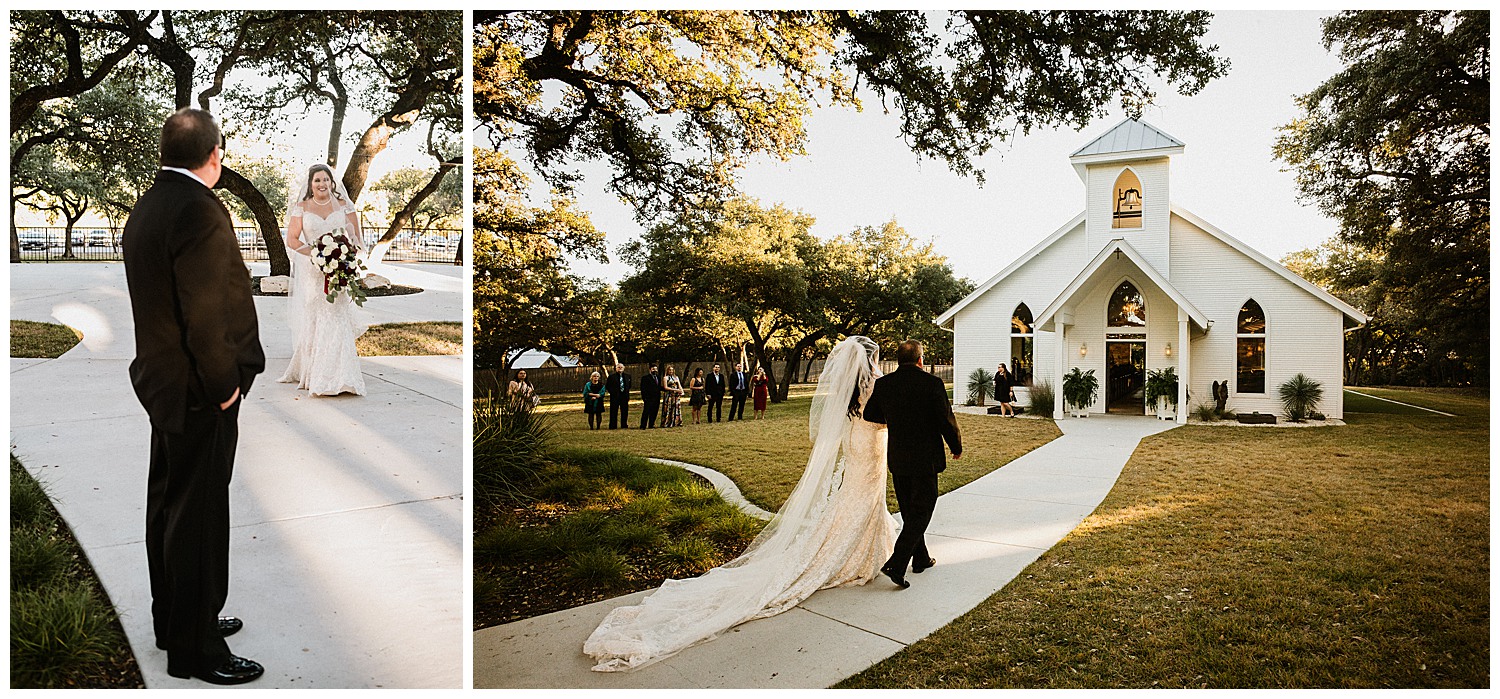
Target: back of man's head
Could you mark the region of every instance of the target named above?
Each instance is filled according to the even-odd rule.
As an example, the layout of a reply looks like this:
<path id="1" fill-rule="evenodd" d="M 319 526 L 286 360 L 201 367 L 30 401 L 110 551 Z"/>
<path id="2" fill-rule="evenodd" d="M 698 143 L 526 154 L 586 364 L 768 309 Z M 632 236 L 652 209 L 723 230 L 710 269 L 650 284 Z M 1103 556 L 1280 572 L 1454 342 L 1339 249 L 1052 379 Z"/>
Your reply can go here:
<path id="1" fill-rule="evenodd" d="M 920 363 L 923 358 L 923 349 L 920 342 L 912 339 L 908 339 L 899 344 L 896 351 L 896 359 L 900 365 L 916 365 Z"/>
<path id="2" fill-rule="evenodd" d="M 221 130 L 213 116 L 208 112 L 200 109 L 184 108 L 170 115 L 162 128 L 160 148 L 160 166 L 195 170 L 208 162 L 215 149 L 223 143 Z"/>

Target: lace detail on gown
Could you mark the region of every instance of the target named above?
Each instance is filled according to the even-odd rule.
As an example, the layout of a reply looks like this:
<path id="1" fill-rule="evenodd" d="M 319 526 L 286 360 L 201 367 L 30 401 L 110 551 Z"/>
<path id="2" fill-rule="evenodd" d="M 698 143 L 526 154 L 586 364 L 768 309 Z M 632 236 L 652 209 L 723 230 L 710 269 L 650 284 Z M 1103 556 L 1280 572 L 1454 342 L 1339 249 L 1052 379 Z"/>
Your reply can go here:
<path id="1" fill-rule="evenodd" d="M 367 329 L 355 317 L 355 306 L 347 294 L 340 294 L 332 304 L 328 302 L 323 291 L 324 276 L 309 256 L 289 251 L 293 268 L 288 304 L 295 304 L 290 313 L 293 323 L 293 353 L 287 368 L 279 381 L 294 383 L 316 395 L 335 395 L 341 393 L 365 394 L 365 385 L 354 340 Z M 326 219 L 312 212 L 303 212 L 302 242 L 310 244 L 323 234 L 345 225 L 345 209 L 339 208 Z"/>
<path id="2" fill-rule="evenodd" d="M 819 589 L 864 584 L 875 578 L 893 547 L 897 527 L 885 504 L 887 475 L 885 460 L 886 432 L 883 427 L 855 417 L 843 441 L 837 467 L 801 526 L 779 527 L 768 541 L 756 540 L 746 554 L 693 580 L 669 580 L 638 605 L 613 609 L 584 644 L 584 652 L 597 660 L 596 671 L 620 671 L 641 667 L 708 640 L 745 621 L 772 616 L 792 608 Z"/>

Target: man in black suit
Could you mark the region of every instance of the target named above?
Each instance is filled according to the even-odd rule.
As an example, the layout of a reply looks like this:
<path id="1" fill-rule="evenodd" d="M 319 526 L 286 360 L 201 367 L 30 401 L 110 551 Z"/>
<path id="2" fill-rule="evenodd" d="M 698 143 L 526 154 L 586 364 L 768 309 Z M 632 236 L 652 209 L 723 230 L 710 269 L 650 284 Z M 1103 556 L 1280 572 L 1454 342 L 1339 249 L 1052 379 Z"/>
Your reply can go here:
<path id="1" fill-rule="evenodd" d="M 959 431 L 943 381 L 922 368 L 922 347 L 916 340 L 905 340 L 897 348 L 898 370 L 876 380 L 872 393 L 863 410 L 864 420 L 888 425 L 887 461 L 903 522 L 892 555 L 880 570 L 902 588 L 910 587 L 904 576 L 909 562 L 914 573 L 920 573 L 936 564 L 926 548 L 924 534 L 933 514 L 938 496 L 937 474 L 946 469 L 945 441 L 955 460 L 961 458 L 962 450 Z"/>
<path id="2" fill-rule="evenodd" d="M 709 423 L 723 420 L 723 414 L 722 405 L 727 386 L 726 378 L 721 372 L 720 364 L 714 364 L 711 373 L 705 378 L 705 393 L 707 397 L 707 411 Z"/>
<path id="3" fill-rule="evenodd" d="M 136 357 L 129 367 L 132 384 L 151 421 L 151 452 L 146 505 L 146 543 L 156 643 L 168 653 L 168 674 L 181 678 L 195 677 L 214 684 L 237 684 L 254 680 L 264 672 L 258 663 L 233 655 L 223 638 L 243 628 L 240 619 L 218 616 L 228 596 L 229 494 L 240 405 L 265 363 L 249 281 L 228 212 L 211 190 L 221 174 L 222 134 L 211 114 L 185 108 L 168 117 L 161 134 L 160 170 L 152 187 L 136 202 L 124 229 L 122 244 L 135 332 Z"/>
<path id="4" fill-rule="evenodd" d="M 628 429 L 629 396 L 632 385 L 632 377 L 625 372 L 624 364 L 616 363 L 615 371 L 606 382 L 606 386 L 610 399 L 610 430 L 619 428 Z"/>
<path id="5" fill-rule="evenodd" d="M 656 365 L 649 365 L 648 374 L 643 377 L 640 391 L 643 404 L 643 413 L 639 424 L 640 429 L 655 428 L 658 409 L 661 398 L 661 385 Z"/>
<path id="6" fill-rule="evenodd" d="M 743 419 L 743 412 L 747 396 L 749 392 L 749 377 L 743 370 L 742 364 L 736 363 L 734 372 L 728 376 L 728 385 L 731 395 L 731 406 L 728 420 Z"/>

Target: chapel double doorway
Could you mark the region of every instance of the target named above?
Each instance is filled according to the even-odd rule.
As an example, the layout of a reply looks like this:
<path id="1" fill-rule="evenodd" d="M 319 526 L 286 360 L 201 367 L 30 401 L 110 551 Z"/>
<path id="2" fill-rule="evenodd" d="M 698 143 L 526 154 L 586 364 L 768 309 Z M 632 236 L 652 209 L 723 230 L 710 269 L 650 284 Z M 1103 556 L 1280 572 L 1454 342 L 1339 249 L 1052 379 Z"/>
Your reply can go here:
<path id="1" fill-rule="evenodd" d="M 1132 282 L 1125 280 L 1118 285 L 1111 296 L 1107 312 L 1104 395 L 1106 412 L 1112 414 L 1145 415 L 1144 387 L 1146 376 L 1146 310 L 1144 297 Z"/>
<path id="2" fill-rule="evenodd" d="M 1133 340 L 1111 340 L 1106 342 L 1106 367 L 1105 398 L 1106 412 L 1110 414 L 1133 415 L 1145 415 L 1144 395 L 1146 346 L 1144 339 Z"/>

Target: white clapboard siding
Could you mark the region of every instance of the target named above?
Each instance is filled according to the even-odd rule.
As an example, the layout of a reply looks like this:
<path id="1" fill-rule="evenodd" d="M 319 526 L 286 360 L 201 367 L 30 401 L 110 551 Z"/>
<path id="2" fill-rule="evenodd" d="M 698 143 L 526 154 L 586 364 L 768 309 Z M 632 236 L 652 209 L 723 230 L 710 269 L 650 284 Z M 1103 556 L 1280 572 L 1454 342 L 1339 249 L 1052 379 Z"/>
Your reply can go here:
<path id="1" fill-rule="evenodd" d="M 1173 254 L 1179 261 L 1171 282 L 1214 322 L 1212 330 L 1193 344 L 1191 386 L 1195 404 L 1208 399 L 1211 381 L 1230 380 L 1230 408 L 1238 412 L 1282 413 L 1275 388 L 1299 372 L 1321 383 L 1325 394 L 1318 410 L 1330 417 L 1342 418 L 1343 352 L 1343 313 L 1181 217 L 1173 217 Z M 1239 394 L 1234 387 L 1237 319 L 1241 306 L 1253 297 L 1266 315 L 1266 394 Z"/>
<path id="2" fill-rule="evenodd" d="M 1035 316 L 1040 314 L 1063 289 L 1092 254 L 1085 247 L 1085 227 L 1081 224 L 1061 236 L 1046 248 L 962 309 L 953 319 L 954 339 L 955 403 L 964 403 L 968 377 L 975 368 L 983 368 L 992 372 L 1001 361 L 1009 364 L 1011 357 L 1011 319 L 1018 304 L 1024 302 Z M 1037 332 L 1034 339 L 1035 377 L 1048 376 L 1052 362 L 1050 333 Z"/>
<path id="3" fill-rule="evenodd" d="M 1089 166 L 1087 170 L 1088 249 L 1095 252 L 1101 249 L 1112 239 L 1125 238 L 1163 275 L 1170 276 L 1171 268 L 1169 236 L 1170 202 L 1168 158 Z M 1138 229 L 1117 229 L 1112 227 L 1115 183 L 1119 176 L 1127 167 L 1133 171 L 1141 183 L 1143 202 L 1143 226 Z"/>

